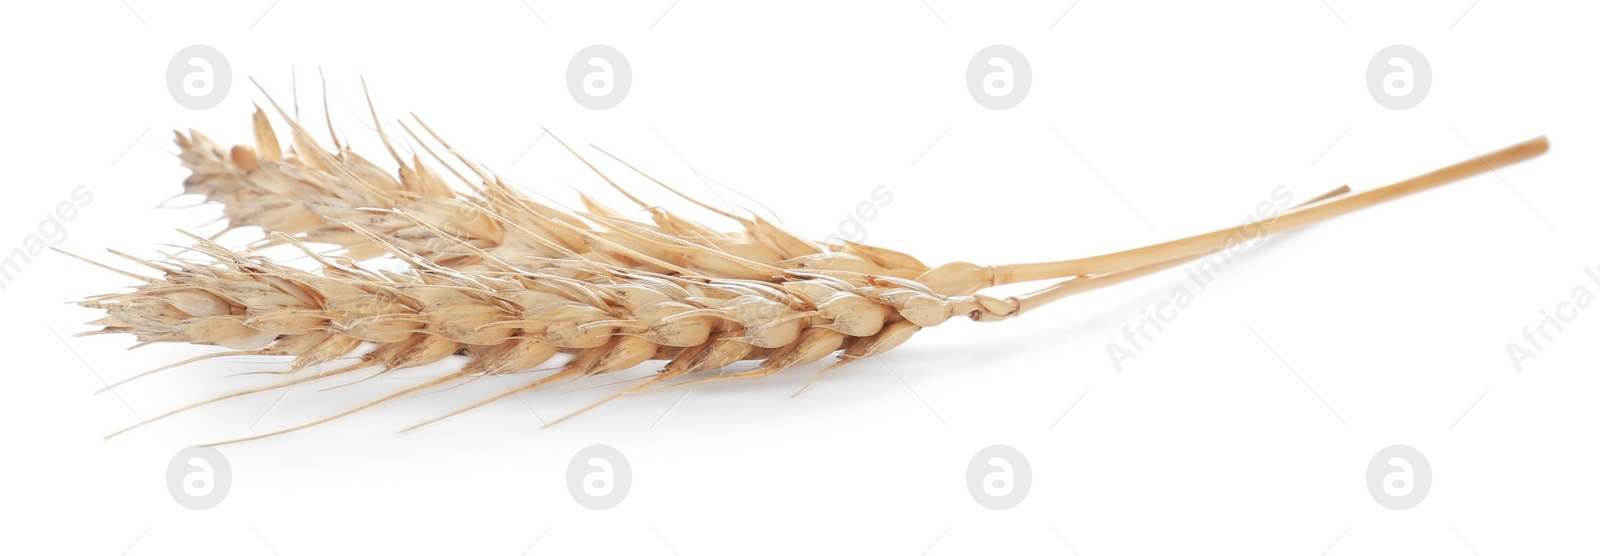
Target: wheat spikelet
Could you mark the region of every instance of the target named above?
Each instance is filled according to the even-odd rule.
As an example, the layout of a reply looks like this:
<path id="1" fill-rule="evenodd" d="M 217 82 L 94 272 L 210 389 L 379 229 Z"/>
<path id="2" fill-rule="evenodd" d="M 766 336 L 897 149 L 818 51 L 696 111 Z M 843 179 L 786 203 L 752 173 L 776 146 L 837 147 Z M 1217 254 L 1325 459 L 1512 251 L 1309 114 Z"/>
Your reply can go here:
<path id="1" fill-rule="evenodd" d="M 328 152 L 288 115 L 292 148 L 283 150 L 264 110 L 253 115 L 256 145 L 224 148 L 198 132 L 176 134 L 182 163 L 192 171 L 184 190 L 222 204 L 229 229 L 255 225 L 268 233 L 253 246 L 292 245 L 321 266 L 310 272 L 190 235 L 204 260 L 150 260 L 114 253 L 160 273 L 154 278 L 116 271 L 143 282 L 129 293 L 94 296 L 79 304 L 106 312 L 93 333 L 129 333 L 142 342 L 182 342 L 228 348 L 147 372 L 135 378 L 203 359 L 239 355 L 291 356 L 284 382 L 191 404 L 150 420 L 241 396 L 368 371 L 360 380 L 462 354 L 468 362 L 458 371 L 289 429 L 232 441 L 252 440 L 321 424 L 406 395 L 499 374 L 526 372 L 564 353 L 571 357 L 530 384 L 419 424 L 424 425 L 527 390 L 547 388 L 590 376 L 626 371 L 652 360 L 666 361 L 659 370 L 556 422 L 622 396 L 711 381 L 758 378 L 840 355 L 810 380 L 854 360 L 876 356 L 903 344 L 918 331 L 961 315 L 982 323 L 1008 319 L 1068 296 L 1172 268 L 1251 237 L 1290 230 L 1537 156 L 1549 148 L 1543 137 L 1394 184 L 1355 194 L 1344 187 L 1285 211 L 1274 219 L 1114 253 L 1054 262 L 995 265 L 955 262 L 931 268 L 903 252 L 862 245 L 823 246 L 754 216 L 743 217 L 688 199 L 741 225 L 741 232 L 721 232 L 646 203 L 595 169 L 601 178 L 651 214 L 651 222 L 637 222 L 583 195 L 584 210 L 569 212 L 536 202 L 460 154 L 418 120 L 418 124 L 477 179 L 469 181 L 405 126 L 408 135 L 470 190 L 459 193 L 418 157 L 402 158 L 379 127 L 378 132 L 399 170 L 393 176 L 338 143 Z M 1044 280 L 1055 282 L 1023 295 L 996 298 L 978 292 L 992 286 Z M 377 346 L 346 367 L 309 375 L 307 369 L 351 354 L 367 343 Z M 365 270 L 357 262 L 379 256 L 405 262 L 409 269 L 398 272 Z M 707 374 L 744 360 L 757 362 L 755 369 L 725 374 Z M 341 256 L 319 255 L 307 243 L 339 245 Z"/>

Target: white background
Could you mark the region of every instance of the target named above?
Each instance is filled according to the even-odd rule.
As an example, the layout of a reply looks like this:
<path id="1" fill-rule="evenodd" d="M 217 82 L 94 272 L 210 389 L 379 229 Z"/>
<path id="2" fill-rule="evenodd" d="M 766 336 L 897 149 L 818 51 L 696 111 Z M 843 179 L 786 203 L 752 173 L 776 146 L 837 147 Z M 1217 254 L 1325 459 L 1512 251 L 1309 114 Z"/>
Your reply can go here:
<path id="1" fill-rule="evenodd" d="M 548 137 L 529 148 L 546 125 L 572 144 L 596 143 L 669 182 L 711 199 L 701 174 L 776 207 L 792 230 L 825 236 L 881 183 L 895 198 L 868 227 L 868 241 L 914 253 L 926 261 L 1022 262 L 1098 254 L 1234 224 L 1282 183 L 1301 200 L 1345 183 L 1365 190 L 1545 133 L 1554 147 L 1545 158 L 1280 237 L 1234 264 L 1119 374 L 1105 349 L 1187 277 L 1164 273 L 994 325 L 957 321 L 926 331 L 888 356 L 844 368 L 798 399 L 787 398 L 809 372 L 626 399 L 549 430 L 538 424 L 587 403 L 595 392 L 529 394 L 402 436 L 391 431 L 504 390 L 494 381 L 395 403 L 302 433 L 224 448 L 235 478 L 223 504 L 197 513 L 174 503 L 164 482 L 168 459 L 182 447 L 296 424 L 414 382 L 399 378 L 321 394 L 308 387 L 215 405 L 103 442 L 102 435 L 184 403 L 262 382 L 227 374 L 276 368 L 260 362 L 206 362 L 92 396 L 106 382 L 210 350 L 181 344 L 128 351 L 127 336 L 74 337 L 96 313 L 62 303 L 131 285 L 129 279 L 47 252 L 0 293 L 10 367 L 0 397 L 6 439 L 3 552 L 96 554 L 605 553 L 671 554 L 796 553 L 960 554 L 984 550 L 1091 555 L 1214 552 L 1274 554 L 1504 554 L 1596 551 L 1598 308 L 1589 308 L 1519 375 L 1505 349 L 1579 285 L 1600 292 L 1582 268 L 1600 264 L 1596 212 L 1596 5 L 1548 0 L 1164 2 L 714 2 L 402 2 L 11 2 L 0 8 L 7 114 L 0 138 L 9 193 L 0 222 L 0 249 L 12 250 L 80 183 L 95 194 L 59 247 L 109 262 L 105 247 L 153 257 L 160 243 L 185 243 L 173 228 L 215 232 L 216 207 L 156 211 L 187 175 L 172 155 L 169 129 L 195 128 L 225 144 L 248 143 L 255 77 L 285 103 L 295 69 L 307 118 L 321 131 L 316 69 L 327 73 L 332 120 L 360 151 L 380 161 L 358 81 L 364 74 L 386 122 L 415 111 L 464 151 L 527 188 L 573 203 L 572 186 L 623 204 Z M 611 44 L 632 62 L 634 89 L 618 108 L 596 112 L 575 104 L 563 79 L 571 54 L 588 44 Z M 1009 44 L 1029 57 L 1035 82 L 1020 107 L 997 112 L 978 106 L 963 83 L 968 60 L 987 44 Z M 179 107 L 163 83 L 169 58 L 188 44 L 208 44 L 226 54 L 235 75 L 228 99 L 206 112 Z M 1418 108 L 1394 112 L 1373 101 L 1364 82 L 1368 59 L 1388 44 L 1411 44 L 1430 59 L 1434 86 Z M 613 445 L 631 461 L 635 485 L 618 508 L 583 509 L 566 492 L 567 458 L 588 444 Z M 966 491 L 967 461 L 991 443 L 1017 447 L 1032 463 L 1033 487 L 1023 504 L 1004 512 L 981 508 Z M 1392 443 L 1417 447 L 1433 465 L 1433 491 L 1410 511 L 1381 508 L 1364 485 L 1368 459 Z M 611 163 L 637 190 L 679 207 Z M 457 361 L 407 375 L 439 375 Z"/>

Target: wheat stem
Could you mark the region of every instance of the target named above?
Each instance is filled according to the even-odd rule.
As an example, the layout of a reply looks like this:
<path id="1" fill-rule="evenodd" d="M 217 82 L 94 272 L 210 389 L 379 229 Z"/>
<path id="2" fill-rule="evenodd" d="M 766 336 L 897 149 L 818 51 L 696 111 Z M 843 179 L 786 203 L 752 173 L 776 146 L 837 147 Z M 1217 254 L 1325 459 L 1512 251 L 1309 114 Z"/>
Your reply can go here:
<path id="1" fill-rule="evenodd" d="M 1287 212 L 1272 222 L 1234 227 L 1153 245 L 1092 257 L 1051 262 L 998 265 L 993 268 L 994 284 L 1003 284 L 1109 273 L 1189 256 L 1194 256 L 1225 248 L 1242 235 L 1254 235 L 1252 228 L 1261 227 L 1266 234 L 1281 233 L 1487 172 L 1536 157 L 1548 151 L 1548 140 L 1543 136 L 1421 175 L 1372 190 L 1328 199 L 1292 212 Z"/>

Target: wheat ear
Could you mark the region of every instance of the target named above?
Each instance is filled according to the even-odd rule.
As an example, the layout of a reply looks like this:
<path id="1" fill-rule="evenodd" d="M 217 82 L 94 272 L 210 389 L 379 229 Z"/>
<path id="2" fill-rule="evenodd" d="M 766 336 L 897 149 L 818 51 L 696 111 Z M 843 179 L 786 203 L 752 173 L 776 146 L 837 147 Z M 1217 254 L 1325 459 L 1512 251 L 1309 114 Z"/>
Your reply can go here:
<path id="1" fill-rule="evenodd" d="M 199 132 L 176 133 L 180 161 L 191 171 L 183 190 L 222 205 L 229 230 L 250 225 L 306 242 L 339 245 L 346 257 L 365 259 L 384 255 L 387 249 L 351 227 L 357 225 L 438 265 L 471 270 L 482 260 L 464 246 L 482 249 L 525 270 L 539 270 L 545 261 L 577 258 L 660 273 L 764 280 L 783 269 L 837 270 L 914 279 L 929 268 L 908 254 L 848 242 L 830 247 L 794 234 L 758 216 L 743 217 L 705 204 L 661 183 L 668 190 L 736 222 L 743 231 L 725 233 L 649 204 L 627 191 L 572 149 L 567 149 L 601 178 L 652 215 L 650 224 L 624 218 L 622 213 L 582 194 L 583 211 L 563 211 L 523 195 L 497 175 L 458 152 L 417 117 L 414 122 L 467 172 L 459 171 L 402 121 L 402 127 L 433 160 L 466 187 L 466 191 L 456 191 L 421 156 L 403 157 L 393 147 L 374 108 L 372 112 L 378 133 L 399 170 L 393 176 L 366 159 L 342 148 L 327 152 L 302 125 L 287 116 L 268 95 L 268 101 L 289 126 L 292 147 L 286 155 L 268 115 L 258 107 L 252 119 L 256 146 L 221 147 Z M 283 242 L 271 234 L 255 247 Z"/>
<path id="2" fill-rule="evenodd" d="M 80 303 L 108 314 L 94 322 L 105 332 L 129 333 L 143 342 L 178 342 L 215 345 L 243 352 L 294 356 L 289 368 L 293 374 L 348 354 L 367 341 L 380 346 L 346 367 L 193 404 L 151 419 L 155 421 L 188 409 L 240 396 L 378 368 L 372 376 L 463 354 L 469 361 L 460 372 L 398 394 L 402 395 L 472 376 L 532 368 L 565 350 L 574 358 L 541 380 L 482 402 L 583 377 L 629 369 L 651 359 L 668 359 L 664 370 L 630 393 L 708 381 L 758 377 L 814 362 L 841 350 L 845 361 L 877 355 L 901 343 L 922 327 L 937 325 L 954 316 L 990 312 L 1007 306 L 1002 300 L 984 296 L 943 296 L 912 280 L 889 277 L 791 272 L 781 284 L 747 280 L 679 277 L 577 260 L 566 269 L 582 277 L 526 272 L 504 264 L 498 272 L 464 272 L 433 265 L 390 244 L 394 254 L 414 263 L 412 273 L 374 272 L 307 252 L 323 265 L 319 272 L 307 272 L 234 251 L 197 237 L 193 250 L 211 259 L 201 262 L 173 258 L 146 264 L 163 272 L 127 293 L 98 296 Z M 754 370 L 671 382 L 690 373 L 721 368 L 747 358 L 761 361 Z M 398 397 L 394 394 L 357 409 Z M 481 253 L 491 265 L 499 260 Z"/>

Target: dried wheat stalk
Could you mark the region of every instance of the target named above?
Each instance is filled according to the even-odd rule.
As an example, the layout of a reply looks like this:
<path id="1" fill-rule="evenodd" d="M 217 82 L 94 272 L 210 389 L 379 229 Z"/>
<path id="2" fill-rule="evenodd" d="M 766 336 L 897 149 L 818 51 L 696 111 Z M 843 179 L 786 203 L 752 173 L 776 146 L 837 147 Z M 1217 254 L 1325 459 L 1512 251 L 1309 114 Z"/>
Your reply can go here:
<path id="1" fill-rule="evenodd" d="M 370 377 L 463 354 L 468 361 L 460 370 L 303 425 L 229 442 L 262 438 L 321 424 L 410 394 L 497 374 L 526 372 L 566 352 L 571 357 L 534 382 L 420 424 L 427 424 L 526 390 L 551 387 L 588 376 L 620 372 L 654 359 L 667 361 L 662 369 L 574 414 L 625 395 L 714 381 L 766 376 L 840 354 L 837 362 L 816 372 L 812 380 L 853 360 L 876 356 L 905 342 L 917 331 L 959 315 L 983 322 L 1007 319 L 1067 296 L 1171 268 L 1223 248 L 1247 231 L 1243 226 L 1101 256 L 1054 262 L 989 266 L 958 262 L 930 268 L 907 254 L 853 243 L 828 249 L 756 217 L 745 218 L 700 204 L 742 225 L 742 232 L 725 233 L 654 207 L 600 176 L 652 214 L 652 223 L 635 222 L 584 196 L 585 212 L 571 213 L 532 201 L 434 136 L 478 181 L 451 170 L 471 191 L 459 194 L 417 156 L 407 161 L 383 138 L 399 168 L 398 178 L 340 146 L 330 153 L 280 109 L 291 128 L 293 149 L 285 154 L 264 111 L 254 114 L 256 146 L 223 149 L 199 133 L 177 134 L 181 160 L 193 172 L 184 189 L 223 204 L 229 227 L 258 226 L 269 234 L 256 245 L 294 245 L 322 266 L 312 273 L 194 236 L 201 262 L 174 257 L 159 262 L 121 255 L 160 273 L 154 278 L 122 273 L 142 281 L 132 292 L 91 297 L 79 304 L 107 312 L 94 333 L 130 333 L 142 342 L 182 342 L 230 348 L 133 377 L 208 358 L 237 355 L 290 356 L 286 381 L 184 406 L 152 420 L 227 399 L 370 370 Z M 1254 226 L 1248 233 L 1279 233 L 1537 156 L 1549 148 L 1543 137 L 1424 175 L 1357 194 L 1343 187 Z M 991 286 L 1041 280 L 1058 281 L 1028 294 L 1001 298 L 976 293 Z M 355 261 L 383 255 L 410 264 L 405 273 L 364 270 Z M 343 368 L 312 374 L 305 370 L 349 355 L 367 342 L 377 347 Z M 305 242 L 340 245 L 344 257 L 324 256 L 309 249 Z M 755 368 L 735 373 L 707 374 L 743 360 L 758 361 Z"/>

